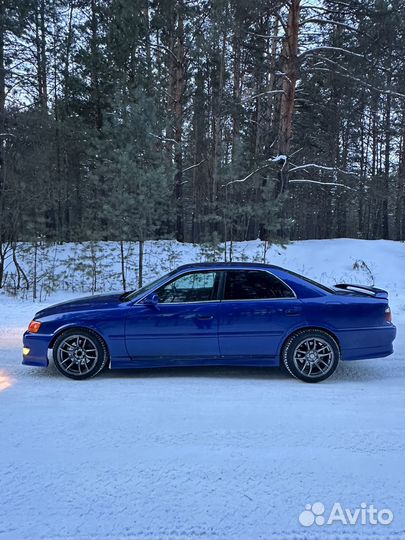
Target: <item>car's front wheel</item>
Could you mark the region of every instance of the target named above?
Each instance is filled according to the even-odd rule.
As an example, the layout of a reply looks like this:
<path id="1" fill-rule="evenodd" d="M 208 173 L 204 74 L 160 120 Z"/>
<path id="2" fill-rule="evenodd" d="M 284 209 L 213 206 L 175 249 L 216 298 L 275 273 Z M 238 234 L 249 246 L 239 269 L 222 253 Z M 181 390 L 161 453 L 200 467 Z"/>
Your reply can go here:
<path id="1" fill-rule="evenodd" d="M 64 332 L 57 338 L 53 346 L 53 357 L 56 368 L 65 376 L 73 379 L 80 380 L 95 376 L 103 369 L 107 362 L 108 358 L 108 353 L 104 342 L 100 339 L 96 333 L 82 329 L 72 329 Z"/>
<path id="2" fill-rule="evenodd" d="M 308 329 L 299 331 L 289 337 L 284 346 L 282 352 L 282 361 L 289 372 L 295 377 L 303 381 L 313 383 L 323 381 L 332 375 L 336 369 L 340 358 L 340 352 L 338 344 L 334 338 L 324 331 L 315 329 Z"/>

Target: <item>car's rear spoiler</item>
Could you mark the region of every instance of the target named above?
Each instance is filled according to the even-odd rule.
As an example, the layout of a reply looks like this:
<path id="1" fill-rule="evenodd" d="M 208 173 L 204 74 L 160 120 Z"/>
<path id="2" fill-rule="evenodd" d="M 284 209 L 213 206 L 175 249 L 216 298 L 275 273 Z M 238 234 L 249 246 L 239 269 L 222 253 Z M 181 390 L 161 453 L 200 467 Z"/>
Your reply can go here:
<path id="1" fill-rule="evenodd" d="M 351 290 L 355 291 L 362 292 L 378 298 L 388 299 L 388 292 L 384 290 L 379 288 L 360 285 L 354 284 L 340 283 L 333 286 L 336 288 L 347 290 Z"/>

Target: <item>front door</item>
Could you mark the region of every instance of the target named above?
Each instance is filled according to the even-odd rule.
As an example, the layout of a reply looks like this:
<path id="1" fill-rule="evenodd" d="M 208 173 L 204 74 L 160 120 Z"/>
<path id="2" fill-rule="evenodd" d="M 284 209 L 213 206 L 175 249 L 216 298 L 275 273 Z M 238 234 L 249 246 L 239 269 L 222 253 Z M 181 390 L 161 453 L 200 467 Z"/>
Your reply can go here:
<path id="1" fill-rule="evenodd" d="M 126 322 L 126 342 L 128 353 L 134 361 L 147 359 L 151 361 L 168 360 L 177 364 L 197 362 L 204 359 L 211 359 L 219 357 L 218 330 L 219 303 L 218 296 L 219 273 L 214 271 L 196 271 L 183 274 L 177 277 L 154 292 L 158 295 L 160 302 L 156 305 L 136 304 L 131 307 Z"/>
<path id="2" fill-rule="evenodd" d="M 303 317 L 301 301 L 296 298 L 292 290 L 274 275 L 267 271 L 257 270 L 231 270 L 226 273 L 224 293 L 224 298 L 221 304 L 219 326 L 219 336 L 220 352 L 223 357 L 245 359 L 254 358 L 272 358 L 276 356 L 281 341 L 292 326 L 301 324 Z"/>

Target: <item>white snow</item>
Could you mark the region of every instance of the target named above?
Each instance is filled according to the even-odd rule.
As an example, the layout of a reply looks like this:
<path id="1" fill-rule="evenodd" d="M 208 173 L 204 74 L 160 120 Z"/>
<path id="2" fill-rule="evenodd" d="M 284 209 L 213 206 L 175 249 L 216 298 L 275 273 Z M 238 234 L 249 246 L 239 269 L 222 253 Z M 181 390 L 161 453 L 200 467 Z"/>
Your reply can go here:
<path id="1" fill-rule="evenodd" d="M 397 242 L 341 239 L 296 242 L 284 249 L 274 246 L 267 252 L 267 260 L 330 284 L 338 280 L 369 284 L 372 276 L 363 268 L 352 270 L 356 260 L 364 261 L 370 269 L 377 287 L 387 288 L 398 334 L 392 358 L 342 363 L 334 377 L 317 385 L 303 384 L 274 369 L 200 368 L 109 372 L 83 383 L 62 378 L 55 370 L 21 366 L 21 334 L 40 304 L 0 295 L 1 328 L 0 333 L 0 539 L 68 538 L 73 539 L 170 538 L 295 539 L 403 539 L 405 522 L 405 459 L 404 444 L 405 368 L 405 306 L 404 245 Z M 335 501 L 354 510 L 364 503 L 391 509 L 395 516 L 391 525 L 300 525 L 298 517 L 308 503 L 322 502 L 329 511 Z M 147 277 L 169 266 L 167 244 L 150 243 L 146 247 Z M 170 244 L 174 265 L 200 259 L 197 246 Z M 237 252 L 249 261 L 260 255 L 260 242 L 237 244 Z M 59 301 L 74 293 L 59 292 L 48 297 L 47 304 Z M 102 278 L 102 284 L 118 289 L 120 279 Z M 75 295 L 80 294 L 78 277 L 68 277 L 77 284 Z M 85 280 L 80 286 L 83 292 L 90 282 Z M 65 245 L 59 253 L 73 252 Z"/>
<path id="2" fill-rule="evenodd" d="M 254 261 L 265 262 L 282 266 L 311 277 L 327 284 L 350 280 L 359 283 L 370 282 L 368 272 L 353 271 L 353 264 L 357 261 L 364 261 L 372 271 L 376 285 L 390 287 L 390 292 L 396 294 L 396 284 L 392 283 L 391 276 L 400 279 L 401 270 L 400 266 L 403 261 L 404 244 L 385 240 L 373 241 L 346 239 L 308 240 L 289 244 L 286 249 L 277 245 L 269 246 L 258 240 L 233 244 L 232 261 Z M 122 290 L 120 249 L 118 242 L 85 242 L 80 244 L 44 245 L 38 248 L 37 291 L 38 298 L 49 302 L 59 301 L 61 296 L 67 293 L 82 294 L 94 290 L 100 292 Z M 144 284 L 184 263 L 211 260 L 219 261 L 224 260 L 224 246 L 181 244 L 173 240 L 144 242 Z M 128 288 L 136 288 L 138 277 L 137 261 L 138 257 L 138 244 L 126 242 L 124 247 L 125 257 L 125 270 Z M 19 244 L 18 259 L 31 283 L 33 279 L 34 250 L 25 244 Z M 16 280 L 15 271 L 10 252 L 6 264 L 6 286 L 11 291 Z M 32 299 L 33 286 L 22 297 Z M 393 268 L 386 268 L 386 261 L 392 261 Z M 228 242 L 226 248 L 228 261 L 230 247 Z"/>
<path id="3" fill-rule="evenodd" d="M 285 155 L 281 154 L 282 155 L 278 155 L 271 159 L 271 161 L 276 162 L 281 161 L 285 161 L 289 158 Z"/>

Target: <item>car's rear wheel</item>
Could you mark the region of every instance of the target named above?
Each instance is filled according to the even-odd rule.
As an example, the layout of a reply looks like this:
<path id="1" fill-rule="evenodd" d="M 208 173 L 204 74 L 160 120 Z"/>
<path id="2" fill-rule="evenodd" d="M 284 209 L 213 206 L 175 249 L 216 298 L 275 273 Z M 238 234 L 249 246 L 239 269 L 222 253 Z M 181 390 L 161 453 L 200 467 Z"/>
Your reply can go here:
<path id="1" fill-rule="evenodd" d="M 313 383 L 323 381 L 332 375 L 336 369 L 340 359 L 340 352 L 338 344 L 334 338 L 322 330 L 309 329 L 298 331 L 287 339 L 282 351 L 282 359 L 285 366 L 290 373 L 295 377 L 303 381 Z"/>
<path id="2" fill-rule="evenodd" d="M 104 342 L 100 339 L 96 333 L 82 329 L 71 329 L 61 334 L 56 340 L 53 346 L 53 357 L 56 368 L 65 376 L 73 379 L 80 380 L 86 379 L 95 376 L 103 369 L 107 362 L 108 358 L 108 353 Z"/>

